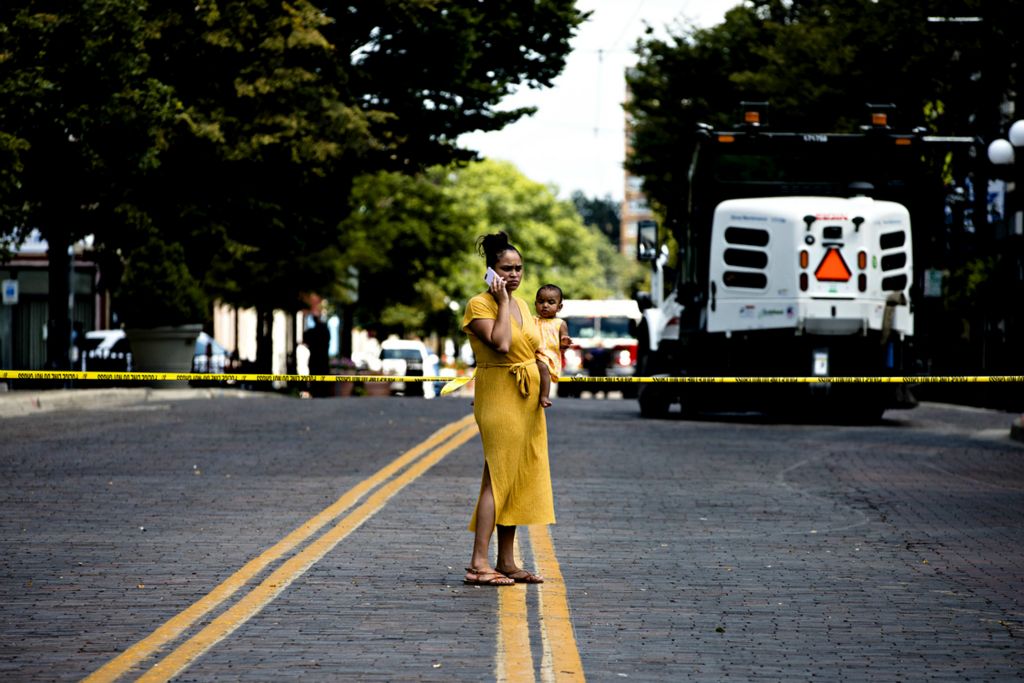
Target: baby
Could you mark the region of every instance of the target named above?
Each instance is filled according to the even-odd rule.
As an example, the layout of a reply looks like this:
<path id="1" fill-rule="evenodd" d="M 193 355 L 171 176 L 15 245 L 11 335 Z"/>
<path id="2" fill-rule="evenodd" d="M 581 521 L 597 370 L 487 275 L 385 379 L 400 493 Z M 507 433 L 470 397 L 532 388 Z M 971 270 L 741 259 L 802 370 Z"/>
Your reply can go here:
<path id="1" fill-rule="evenodd" d="M 572 342 L 565 321 L 556 317 L 563 304 L 563 294 L 561 289 L 553 284 L 545 284 L 537 291 L 535 305 L 536 314 L 535 319 L 541 335 L 541 346 L 537 352 L 538 364 L 540 372 L 540 404 L 544 409 L 553 405 L 549 397 L 552 380 L 557 383 L 561 368 L 561 350 L 570 346 Z"/>

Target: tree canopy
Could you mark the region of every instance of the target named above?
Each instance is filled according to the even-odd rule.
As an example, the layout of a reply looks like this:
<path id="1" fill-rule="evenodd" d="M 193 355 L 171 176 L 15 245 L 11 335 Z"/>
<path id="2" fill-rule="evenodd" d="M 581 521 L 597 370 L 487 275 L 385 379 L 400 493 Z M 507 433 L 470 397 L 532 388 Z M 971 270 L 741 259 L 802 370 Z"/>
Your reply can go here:
<path id="1" fill-rule="evenodd" d="M 84 0 L 79 3 L 43 2 L 4 4 L 0 11 L 0 230 L 8 246 L 38 227 L 56 252 L 76 237 L 91 234 L 106 257 L 106 271 L 132 270 L 131 253 L 184 253 L 184 267 L 137 272 L 174 277 L 186 288 L 202 283 L 204 291 L 229 303 L 297 310 L 303 292 L 326 289 L 339 280 L 344 236 L 338 226 L 349 210 L 348 197 L 355 177 L 380 171 L 414 172 L 429 165 L 473 158 L 474 152 L 457 147 L 457 136 L 471 130 L 495 130 L 531 112 L 527 109 L 499 110 L 502 98 L 519 87 L 544 87 L 562 70 L 572 36 L 584 17 L 570 0 L 544 0 L 516 3 L 481 3 L 474 0 L 366 0 L 344 3 L 201 0 L 185 5 L 167 0 Z M 51 273 L 51 294 L 67 291 L 56 266 Z M 164 303 L 150 297 L 152 309 Z"/>
<path id="2" fill-rule="evenodd" d="M 738 123 L 740 101 L 770 101 L 769 124 L 781 129 L 808 131 L 849 131 L 864 123 L 866 102 L 896 104 L 896 125 L 905 129 L 926 124 L 933 132 L 948 135 L 989 135 L 998 131 L 1000 104 L 1019 76 L 1023 1 L 984 3 L 979 0 L 939 0 L 927 3 L 906 3 L 893 0 L 749 0 L 726 13 L 724 22 L 711 28 L 677 31 L 665 40 L 648 35 L 637 43 L 639 63 L 627 78 L 633 99 L 625 105 L 634 122 L 633 156 L 626 162 L 633 172 L 644 178 L 644 190 L 670 221 L 679 217 L 686 192 L 686 173 L 693 150 L 693 134 L 699 122 L 725 127 Z M 928 18 L 980 16 L 981 22 L 937 21 Z"/>
<path id="3" fill-rule="evenodd" d="M 572 192 L 570 197 L 585 224 L 597 228 L 614 246 L 618 247 L 620 243 L 621 215 L 620 205 L 607 195 L 603 198 L 589 197 L 579 189 Z"/>
<path id="4" fill-rule="evenodd" d="M 339 301 L 356 299 L 356 322 L 385 331 L 415 334 L 450 331 L 453 315 L 460 316 L 467 299 L 483 290 L 483 261 L 475 246 L 478 237 L 503 230 L 524 255 L 525 277 L 518 294 L 531 302 L 538 286 L 551 281 L 561 287 L 567 298 L 601 298 L 625 295 L 643 275 L 636 263 L 622 256 L 598 229 L 585 225 L 573 201 L 559 200 L 552 188 L 527 178 L 510 163 L 486 160 L 453 167 L 435 167 L 416 175 L 385 171 L 356 179 L 352 199 L 352 212 L 343 224 L 345 264 L 357 272 L 358 291 L 336 291 Z"/>

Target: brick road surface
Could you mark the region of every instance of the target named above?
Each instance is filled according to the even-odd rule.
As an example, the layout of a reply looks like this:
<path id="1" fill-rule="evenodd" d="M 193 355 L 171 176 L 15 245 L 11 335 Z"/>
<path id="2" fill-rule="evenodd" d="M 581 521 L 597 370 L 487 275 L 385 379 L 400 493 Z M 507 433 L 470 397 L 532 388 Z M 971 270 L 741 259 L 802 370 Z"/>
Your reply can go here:
<path id="1" fill-rule="evenodd" d="M 1007 413 L 926 404 L 914 411 L 890 412 L 880 425 L 778 424 L 752 416 L 640 421 L 633 401 L 560 400 L 548 413 L 558 519 L 551 531 L 587 680 L 690 681 L 1010 681 L 1024 676 L 1024 444 L 1009 439 Z M 33 409 L 0 420 L 0 679 L 11 680 L 79 680 L 149 634 L 393 458 L 472 410 L 467 399 L 366 398 L 305 401 L 219 392 L 173 394 L 138 390 L 121 397 L 83 392 L 90 400 L 49 412 Z M 495 680 L 499 591 L 461 585 L 471 537 L 464 529 L 479 483 L 480 447 L 475 437 L 410 484 L 266 606 L 191 664 L 176 680 L 475 681 Z M 530 641 L 539 680 L 545 648 L 538 621 L 540 591 L 519 586 L 530 610 Z M 154 655 L 130 670 L 133 678 L 159 661 Z M 526 563 L 533 566 L 528 534 L 521 532 Z"/>

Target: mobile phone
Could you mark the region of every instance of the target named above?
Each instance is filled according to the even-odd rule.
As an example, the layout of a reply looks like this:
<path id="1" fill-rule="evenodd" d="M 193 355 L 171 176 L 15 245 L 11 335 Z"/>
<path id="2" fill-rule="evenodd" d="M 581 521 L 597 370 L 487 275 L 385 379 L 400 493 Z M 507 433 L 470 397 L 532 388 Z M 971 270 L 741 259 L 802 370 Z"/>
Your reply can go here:
<path id="1" fill-rule="evenodd" d="M 485 273 L 484 279 L 486 283 L 489 287 L 497 276 L 497 274 L 492 268 L 488 267 Z"/>

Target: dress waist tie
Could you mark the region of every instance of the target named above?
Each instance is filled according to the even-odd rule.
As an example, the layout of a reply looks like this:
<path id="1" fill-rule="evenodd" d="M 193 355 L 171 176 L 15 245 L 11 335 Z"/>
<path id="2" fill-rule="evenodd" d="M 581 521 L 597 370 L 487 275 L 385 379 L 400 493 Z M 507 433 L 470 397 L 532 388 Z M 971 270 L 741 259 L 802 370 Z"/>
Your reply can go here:
<path id="1" fill-rule="evenodd" d="M 517 363 L 481 363 L 476 366 L 477 369 L 481 368 L 504 367 L 509 368 L 509 372 L 515 376 L 520 392 L 523 397 L 529 397 L 529 375 L 528 370 L 529 366 L 535 364 L 536 360 Z M 472 374 L 454 379 L 445 384 L 441 391 L 441 395 L 444 396 L 454 392 L 475 378 L 476 370 L 474 370 Z"/>
<path id="2" fill-rule="evenodd" d="M 528 397 L 530 388 L 528 367 L 536 364 L 536 360 L 529 361 L 514 363 L 478 363 L 477 368 L 507 367 L 516 380 L 522 397 Z"/>

